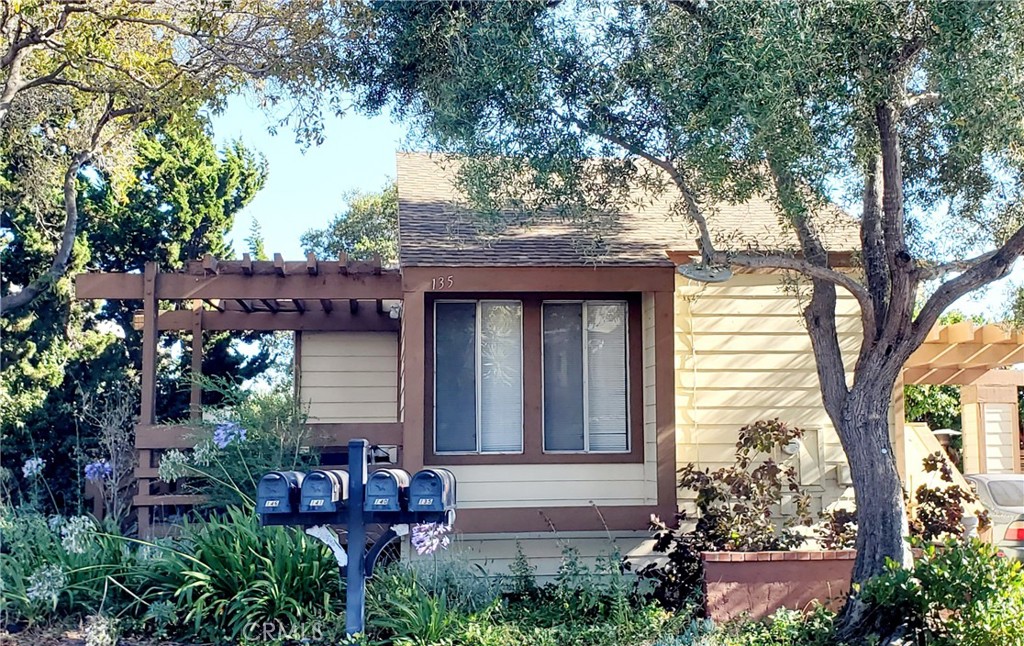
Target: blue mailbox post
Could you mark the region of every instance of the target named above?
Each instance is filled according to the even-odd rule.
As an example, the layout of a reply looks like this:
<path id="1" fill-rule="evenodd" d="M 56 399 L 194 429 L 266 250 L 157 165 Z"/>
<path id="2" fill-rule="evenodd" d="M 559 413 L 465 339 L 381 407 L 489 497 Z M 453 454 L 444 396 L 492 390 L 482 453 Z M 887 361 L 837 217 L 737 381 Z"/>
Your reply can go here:
<path id="1" fill-rule="evenodd" d="M 257 506 L 263 526 L 286 525 L 306 527 L 307 533 L 325 542 L 335 553 L 342 574 L 346 579 L 346 630 L 349 635 L 363 633 L 365 625 L 365 581 L 371 577 L 378 557 L 386 545 L 406 532 L 409 524 L 432 522 L 451 524 L 454 520 L 456 477 L 447 469 L 424 469 L 412 475 L 401 469 L 380 469 L 368 475 L 369 442 L 361 438 L 348 443 L 348 470 L 314 470 L 307 474 L 296 472 L 270 472 L 262 477 L 257 487 Z M 386 524 L 389 529 L 366 551 L 366 527 L 370 524 Z M 346 554 L 331 529 L 330 525 L 347 525 L 348 549 Z"/>

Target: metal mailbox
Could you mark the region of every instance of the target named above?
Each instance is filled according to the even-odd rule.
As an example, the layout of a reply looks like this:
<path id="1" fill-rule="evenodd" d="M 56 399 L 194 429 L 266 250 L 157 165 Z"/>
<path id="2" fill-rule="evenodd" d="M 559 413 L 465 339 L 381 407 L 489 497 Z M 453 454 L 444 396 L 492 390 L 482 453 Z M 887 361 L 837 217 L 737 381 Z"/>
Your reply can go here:
<path id="1" fill-rule="evenodd" d="M 386 511 L 395 512 L 402 511 L 407 504 L 410 481 L 410 474 L 403 469 L 389 468 L 375 471 L 369 475 L 365 490 L 364 511 Z"/>
<path id="2" fill-rule="evenodd" d="M 348 500 L 349 490 L 349 474 L 342 470 L 315 470 L 306 475 L 301 486 L 300 511 L 313 513 L 326 512 L 335 512 Z"/>
<path id="3" fill-rule="evenodd" d="M 411 479 L 409 487 L 409 510 L 415 512 L 445 512 L 455 508 L 456 500 L 456 483 L 454 474 L 449 470 L 441 468 L 429 468 L 417 472 Z"/>
<path id="4" fill-rule="evenodd" d="M 289 514 L 295 511 L 299 492 L 302 485 L 305 473 L 294 471 L 276 471 L 268 473 L 261 478 L 257 487 L 257 510 L 262 514 Z"/>

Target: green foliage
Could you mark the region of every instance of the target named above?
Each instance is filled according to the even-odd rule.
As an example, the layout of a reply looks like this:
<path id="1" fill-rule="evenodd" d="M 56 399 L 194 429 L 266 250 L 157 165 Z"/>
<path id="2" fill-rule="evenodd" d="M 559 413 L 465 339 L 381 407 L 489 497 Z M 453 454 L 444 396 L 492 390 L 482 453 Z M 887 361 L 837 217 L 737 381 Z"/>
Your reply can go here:
<path id="1" fill-rule="evenodd" d="M 30 305 L 0 317 L 0 360 L 4 367 L 0 389 L 2 464 L 19 474 L 21 462 L 36 455 L 47 460 L 46 474 L 59 510 L 78 511 L 83 483 L 81 468 L 90 459 L 103 458 L 98 425 L 84 413 L 83 398 L 104 396 L 127 383 L 137 382 L 141 363 L 141 333 L 132 327 L 131 318 L 139 303 L 112 301 L 102 304 L 73 300 L 71 278 L 62 278 Z M 69 271 L 98 270 L 116 272 L 138 271 L 150 260 L 172 270 L 207 252 L 228 254 L 227 238 L 236 213 L 249 202 L 266 179 L 265 162 L 236 142 L 220 153 L 210 138 L 205 119 L 185 112 L 174 119 L 146 125 L 131 136 L 135 156 L 119 185 L 103 168 L 89 168 L 78 176 L 80 215 L 77 241 Z M 0 228 L 18 232 L 0 251 L 0 263 L 4 267 L 2 291 L 28 281 L 50 262 L 54 240 L 38 223 L 39 214 L 0 189 Z M 182 418 L 188 409 L 188 354 L 170 352 L 188 336 L 175 333 L 163 335 L 165 351 L 160 353 L 157 412 L 161 420 Z M 227 333 L 207 334 L 203 366 L 205 375 L 246 379 L 265 371 L 274 356 L 267 347 L 250 356 L 238 351 Z M 0 157 L 0 175 L 20 172 L 17 158 Z M 206 404 L 218 403 L 214 393 L 209 393 Z"/>
<path id="2" fill-rule="evenodd" d="M 1019 562 L 999 557 L 995 546 L 972 540 L 968 544 L 951 543 L 938 547 L 929 545 L 910 571 L 890 562 L 888 572 L 865 583 L 860 595 L 884 635 L 902 632 L 907 638 L 938 646 L 996 646 L 1024 643 L 1024 624 L 1020 621 L 1024 608 L 1024 566 Z"/>
<path id="3" fill-rule="evenodd" d="M 557 574 L 549 584 L 538 585 L 528 567 L 520 564 L 514 577 L 482 585 L 481 575 L 452 565 L 449 561 L 434 562 L 434 575 L 430 563 L 420 567 L 397 564 L 384 575 L 371 581 L 368 602 L 369 634 L 376 642 L 401 645 L 516 646 L 526 644 L 541 646 L 607 646 L 649 643 L 661 636 L 674 635 L 684 623 L 656 606 L 633 597 L 627 580 L 621 577 L 617 557 L 603 558 L 593 567 L 584 566 L 575 551 L 567 547 Z M 475 593 L 467 594 L 459 588 L 466 583 Z"/>
<path id="4" fill-rule="evenodd" d="M 753 551 L 791 549 L 804 542 L 805 538 L 794 529 L 799 525 L 810 524 L 809 497 L 801 492 L 794 467 L 777 463 L 773 457 L 784 446 L 802 437 L 804 431 L 775 420 L 757 421 L 739 430 L 735 464 L 712 472 L 708 469 L 701 471 L 692 462 L 679 470 L 679 488 L 695 492 L 699 515 L 692 530 L 685 529 L 686 515 L 679 515 L 680 528 L 673 528 L 658 519 L 654 520 L 654 551 L 667 554 L 667 562 L 647 564 L 638 571 L 639 578 L 653 583 L 652 596 L 669 608 L 680 608 L 700 593 L 703 575 L 700 553 L 704 551 Z M 780 519 L 774 513 L 785 497 L 791 498 L 796 506 L 794 512 Z"/>
<path id="5" fill-rule="evenodd" d="M 305 623 L 332 617 L 340 600 L 337 565 L 331 552 L 318 541 L 305 535 L 300 529 L 280 527 L 261 527 L 257 514 L 232 507 L 221 516 L 184 524 L 178 549 L 166 549 L 149 584 L 156 599 L 174 602 L 182 629 L 190 635 L 216 642 L 244 637 L 269 621 L 280 622 L 288 630 L 300 627 Z"/>
<path id="6" fill-rule="evenodd" d="M 204 389 L 221 393 L 225 409 L 210 412 L 220 421 L 195 428 L 196 447 L 189 452 L 172 449 L 163 454 L 160 465 L 160 478 L 184 489 L 207 497 L 206 508 L 222 509 L 229 505 L 239 505 L 252 510 L 257 483 L 262 474 L 272 470 L 305 470 L 319 464 L 319 453 L 308 445 L 310 440 L 305 411 L 297 401 L 290 386 L 284 385 L 268 391 L 242 391 L 229 381 L 206 379 Z"/>
<path id="7" fill-rule="evenodd" d="M 711 634 L 692 642 L 693 646 L 842 646 L 833 635 L 834 614 L 821 607 L 816 607 L 807 615 L 799 611 L 781 609 L 763 621 L 736 621 L 728 624 Z"/>
<path id="8" fill-rule="evenodd" d="M 397 245 L 398 192 L 396 183 L 391 183 L 378 192 L 368 193 L 356 192 L 346 195 L 347 209 L 333 219 L 326 228 L 309 230 L 302 235 L 301 242 L 306 252 L 313 252 L 322 258 L 334 259 L 344 253 L 355 259 L 363 259 L 377 253 L 384 264 L 394 265 L 398 262 Z"/>

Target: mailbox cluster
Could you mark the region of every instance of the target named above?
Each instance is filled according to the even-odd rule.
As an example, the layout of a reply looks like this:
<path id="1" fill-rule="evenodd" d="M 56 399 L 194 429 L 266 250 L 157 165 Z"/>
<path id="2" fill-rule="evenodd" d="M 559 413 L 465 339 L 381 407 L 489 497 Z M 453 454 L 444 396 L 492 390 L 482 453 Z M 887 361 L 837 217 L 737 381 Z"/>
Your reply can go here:
<path id="1" fill-rule="evenodd" d="M 341 575 L 346 581 L 346 630 L 349 635 L 362 634 L 365 623 L 365 597 L 366 579 L 372 576 L 375 563 L 386 545 L 408 532 L 411 524 L 433 522 L 451 525 L 454 520 L 456 501 L 456 479 L 449 470 L 438 468 L 423 469 L 412 475 L 402 469 L 388 468 L 368 473 L 367 464 L 369 444 L 365 439 L 355 439 L 348 442 L 348 470 L 319 469 L 306 473 L 295 471 L 274 471 L 263 476 L 257 486 L 257 509 L 263 525 L 291 525 L 305 527 L 306 533 L 324 542 L 335 554 Z M 384 524 L 389 526 L 367 552 L 367 527 L 371 524 Z M 346 525 L 348 552 L 340 543 L 331 525 Z"/>
<path id="2" fill-rule="evenodd" d="M 343 524 L 347 522 L 349 505 L 360 506 L 366 523 L 405 524 L 428 522 L 444 522 L 450 524 L 456 501 L 456 484 L 454 475 L 445 468 L 428 468 L 411 475 L 403 469 L 388 468 L 374 471 L 367 476 L 362 500 L 351 500 L 349 494 L 349 472 L 342 470 L 315 470 L 308 473 L 293 471 L 277 471 L 268 473 L 261 478 L 257 490 L 257 508 L 265 525 L 302 525 Z"/>

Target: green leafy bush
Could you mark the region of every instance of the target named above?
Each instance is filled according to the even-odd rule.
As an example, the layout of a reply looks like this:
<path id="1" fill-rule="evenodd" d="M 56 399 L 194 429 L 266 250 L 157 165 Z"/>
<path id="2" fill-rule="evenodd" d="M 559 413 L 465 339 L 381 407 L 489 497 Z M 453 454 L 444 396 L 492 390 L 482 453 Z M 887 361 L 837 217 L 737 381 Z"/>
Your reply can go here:
<path id="1" fill-rule="evenodd" d="M 7 623 L 38 622 L 61 616 L 82 616 L 101 613 L 120 614 L 133 612 L 142 601 L 140 590 L 145 590 L 149 563 L 120 536 L 114 523 L 102 524 L 87 516 L 64 518 L 57 516 L 45 517 L 37 513 L 5 509 L 0 512 L 0 584 L 4 593 L 0 596 L 0 614 Z"/>
<path id="2" fill-rule="evenodd" d="M 288 388 L 283 387 L 267 392 L 242 391 L 219 382 L 211 382 L 204 388 L 217 390 L 228 407 L 215 411 L 220 422 L 196 427 L 194 435 L 196 441 L 195 448 L 188 452 L 173 449 L 162 455 L 159 473 L 161 480 L 174 483 L 186 491 L 203 495 L 207 498 L 206 509 L 223 509 L 230 505 L 252 507 L 257 483 L 262 474 L 271 470 L 307 470 L 319 464 L 319 454 L 308 446 L 310 438 L 305 412 Z"/>
<path id="3" fill-rule="evenodd" d="M 175 604 L 183 632 L 191 636 L 220 642 L 245 637 L 267 622 L 276 622 L 286 634 L 308 622 L 332 620 L 341 598 L 337 565 L 329 550 L 318 541 L 293 528 L 277 527 L 260 527 L 258 517 L 252 512 L 232 507 L 222 516 L 184 524 L 176 549 L 164 549 L 149 583 L 152 598 Z"/>
<path id="4" fill-rule="evenodd" d="M 687 519 L 684 513 L 677 517 L 679 528 L 674 528 L 658 519 L 652 521 L 655 541 L 654 551 L 667 555 L 666 561 L 649 564 L 637 570 L 640 580 L 651 586 L 650 594 L 667 608 L 676 609 L 684 607 L 702 589 L 703 569 L 700 553 L 704 551 L 751 551 L 792 549 L 805 541 L 795 527 L 810 524 L 810 498 L 801 492 L 795 468 L 776 462 L 772 457 L 778 449 L 803 437 L 803 431 L 775 419 L 756 422 L 740 429 L 734 465 L 713 471 L 700 469 L 692 462 L 680 469 L 679 488 L 695 492 L 699 515 L 692 530 L 683 529 Z M 774 513 L 785 497 L 791 496 L 795 511 L 780 519 Z"/>
<path id="5" fill-rule="evenodd" d="M 892 562 L 888 572 L 865 583 L 859 597 L 868 605 L 881 634 L 901 634 L 934 646 L 1001 646 L 1024 643 L 1024 568 L 1020 562 L 999 557 L 994 546 L 977 541 L 964 544 L 950 543 L 943 547 L 929 546 L 909 571 Z"/>
<path id="6" fill-rule="evenodd" d="M 833 626 L 835 615 L 821 606 L 815 608 L 808 614 L 792 610 L 780 609 L 763 621 L 734 621 L 714 631 L 697 635 L 694 641 L 686 643 L 687 646 L 841 646 L 833 637 Z M 685 645 L 681 642 L 677 642 L 681 646 Z"/>

